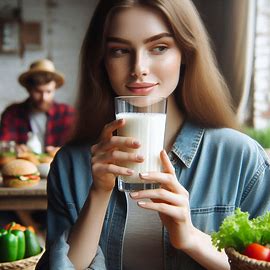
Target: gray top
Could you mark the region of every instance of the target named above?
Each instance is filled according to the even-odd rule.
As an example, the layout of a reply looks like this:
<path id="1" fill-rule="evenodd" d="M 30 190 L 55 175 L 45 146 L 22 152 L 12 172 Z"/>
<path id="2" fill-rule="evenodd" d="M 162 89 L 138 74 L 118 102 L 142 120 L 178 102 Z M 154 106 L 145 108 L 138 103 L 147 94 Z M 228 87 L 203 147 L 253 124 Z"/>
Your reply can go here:
<path id="1" fill-rule="evenodd" d="M 157 212 L 141 208 L 137 205 L 137 201 L 130 198 L 129 194 L 126 195 L 128 201 L 128 213 L 124 239 L 123 246 L 123 270 L 150 270 L 148 269 L 162 270 L 164 269 L 163 264 L 162 233 L 162 225 L 161 221 Z"/>

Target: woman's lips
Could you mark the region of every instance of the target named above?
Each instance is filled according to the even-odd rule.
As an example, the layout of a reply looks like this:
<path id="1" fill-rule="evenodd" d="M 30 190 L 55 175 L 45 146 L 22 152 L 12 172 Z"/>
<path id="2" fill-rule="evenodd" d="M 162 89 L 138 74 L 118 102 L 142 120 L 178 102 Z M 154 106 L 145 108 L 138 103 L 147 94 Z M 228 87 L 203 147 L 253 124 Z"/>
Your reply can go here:
<path id="1" fill-rule="evenodd" d="M 126 86 L 130 91 L 136 94 L 147 94 L 153 90 L 153 88 L 158 84 L 156 83 L 131 83 Z"/>

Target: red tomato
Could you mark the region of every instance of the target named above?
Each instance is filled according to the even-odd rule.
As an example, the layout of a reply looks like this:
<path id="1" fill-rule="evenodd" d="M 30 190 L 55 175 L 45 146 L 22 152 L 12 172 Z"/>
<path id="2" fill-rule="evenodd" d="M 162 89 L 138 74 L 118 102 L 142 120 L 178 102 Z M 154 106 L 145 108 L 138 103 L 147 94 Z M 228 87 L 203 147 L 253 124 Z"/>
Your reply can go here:
<path id="1" fill-rule="evenodd" d="M 270 250 L 269 248 L 259 244 L 255 243 L 251 243 L 251 244 L 247 246 L 244 252 L 244 256 L 245 255 L 249 257 L 254 259 L 266 261 L 270 261 Z"/>

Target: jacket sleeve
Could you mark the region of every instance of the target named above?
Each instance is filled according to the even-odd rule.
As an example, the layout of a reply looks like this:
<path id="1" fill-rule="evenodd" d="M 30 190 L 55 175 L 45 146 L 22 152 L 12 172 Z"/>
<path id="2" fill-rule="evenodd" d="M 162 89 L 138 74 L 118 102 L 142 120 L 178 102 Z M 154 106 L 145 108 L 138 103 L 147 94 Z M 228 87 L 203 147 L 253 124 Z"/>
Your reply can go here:
<path id="1" fill-rule="evenodd" d="M 251 218 L 264 214 L 266 211 L 270 211 L 270 196 L 269 192 L 270 180 L 270 164 L 269 157 L 260 146 L 257 152 L 251 157 L 255 159 L 254 160 L 253 164 L 257 164 L 251 178 L 246 180 L 246 187 L 242 197 L 241 204 L 241 209 L 250 213 Z"/>
<path id="2" fill-rule="evenodd" d="M 70 230 L 75 223 L 78 217 L 79 211 L 78 207 L 72 201 L 68 202 L 71 197 L 72 189 L 72 181 L 68 180 L 75 175 L 72 172 L 70 158 L 60 150 L 60 153 L 56 155 L 51 167 L 47 182 L 47 195 L 48 199 L 47 220 L 47 227 L 46 250 L 36 267 L 37 270 L 50 269 L 56 270 L 69 269 L 75 269 L 72 263 L 67 256 L 69 250 L 69 246 L 67 242 Z M 106 269 L 104 256 L 100 247 L 99 247 L 96 255 L 88 269 L 99 270 Z"/>

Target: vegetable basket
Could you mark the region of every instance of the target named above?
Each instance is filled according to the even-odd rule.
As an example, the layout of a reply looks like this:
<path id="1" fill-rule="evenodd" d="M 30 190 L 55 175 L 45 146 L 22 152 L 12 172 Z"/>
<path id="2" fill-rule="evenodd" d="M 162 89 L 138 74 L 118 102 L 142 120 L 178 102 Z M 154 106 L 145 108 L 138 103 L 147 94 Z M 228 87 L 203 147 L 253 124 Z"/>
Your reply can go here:
<path id="1" fill-rule="evenodd" d="M 37 255 L 23 259 L 15 261 L 9 262 L 0 263 L 0 270 L 34 270 L 36 265 L 38 261 L 42 255 L 44 251 L 44 248 L 41 253 Z"/>
<path id="2" fill-rule="evenodd" d="M 231 270 L 270 270 L 270 262 L 262 261 L 253 259 L 241 254 L 242 253 L 237 252 L 234 248 L 226 248 L 225 251 L 228 257 L 229 262 L 231 267 Z"/>

